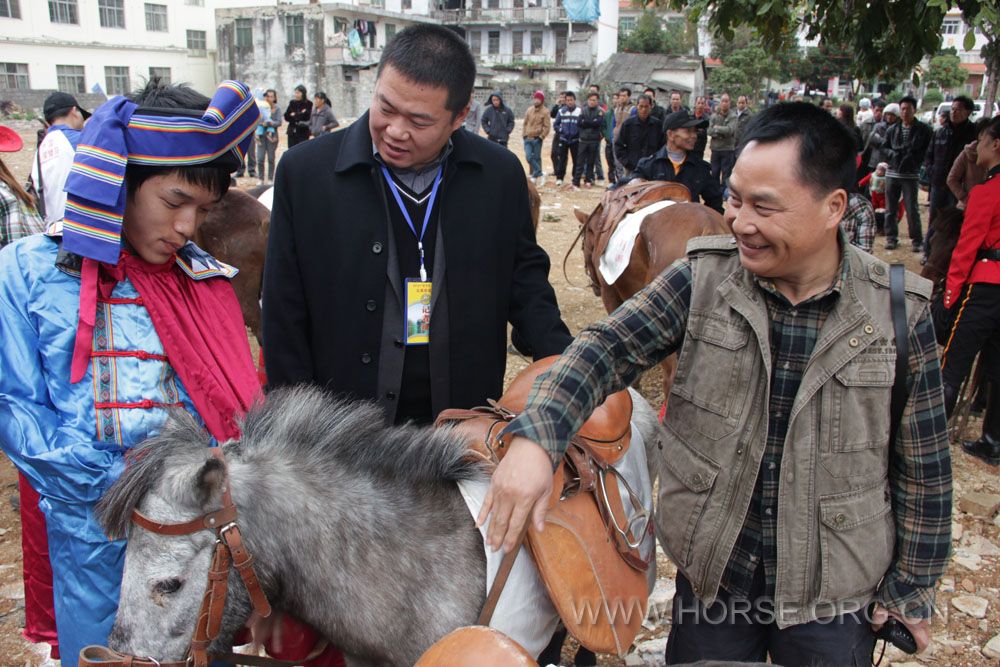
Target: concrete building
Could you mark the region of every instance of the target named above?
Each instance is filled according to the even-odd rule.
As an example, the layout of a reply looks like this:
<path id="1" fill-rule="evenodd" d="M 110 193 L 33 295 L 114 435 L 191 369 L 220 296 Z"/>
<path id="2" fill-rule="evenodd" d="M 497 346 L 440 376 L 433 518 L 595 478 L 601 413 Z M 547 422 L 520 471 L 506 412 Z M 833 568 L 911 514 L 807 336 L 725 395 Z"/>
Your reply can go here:
<path id="1" fill-rule="evenodd" d="M 705 92 L 706 69 L 704 59 L 700 56 L 671 56 L 651 54 L 618 53 L 597 68 L 594 74 L 594 81 L 605 84 L 609 89 L 627 85 L 633 92 L 633 98 L 647 86 L 657 91 L 657 102 L 666 105 L 669 100 L 669 93 L 673 91 L 681 92 L 686 103 Z"/>
<path id="2" fill-rule="evenodd" d="M 96 85 L 109 96 L 131 91 L 152 76 L 160 76 L 176 82 L 185 81 L 203 93 L 210 94 L 217 85 L 213 9 L 201 0 L 0 0 L 0 95 L 0 99 L 24 98 L 25 91 L 33 90 L 43 95 L 56 89 L 76 94 L 89 93 Z"/>
<path id="3" fill-rule="evenodd" d="M 560 0 L 347 0 L 341 2 L 276 4 L 245 7 L 237 0 L 215 0 L 235 6 L 219 8 L 215 11 L 218 77 L 242 79 L 254 87 L 275 88 L 283 105 L 296 85 L 303 84 L 311 94 L 322 89 L 331 99 L 335 115 L 352 118 L 366 110 L 372 95 L 377 64 L 387 40 L 404 27 L 421 21 L 450 26 L 469 43 L 478 64 L 477 93 L 519 82 L 547 90 L 575 88 L 588 79 L 592 68 L 617 50 L 617 0 L 600 0 L 601 19 L 592 23 L 570 22 Z"/>
<path id="4" fill-rule="evenodd" d="M 974 30 L 975 43 L 972 49 L 968 50 L 964 48 L 965 35 L 971 28 L 963 22 L 961 12 L 957 10 L 952 10 L 947 13 L 941 28 L 942 41 L 941 48 L 955 48 L 961 61 L 961 67 L 970 73 L 963 87 L 965 94 L 977 99 L 983 97 L 987 83 L 985 62 L 981 54 L 981 50 L 987 43 L 987 39 L 979 29 Z"/>

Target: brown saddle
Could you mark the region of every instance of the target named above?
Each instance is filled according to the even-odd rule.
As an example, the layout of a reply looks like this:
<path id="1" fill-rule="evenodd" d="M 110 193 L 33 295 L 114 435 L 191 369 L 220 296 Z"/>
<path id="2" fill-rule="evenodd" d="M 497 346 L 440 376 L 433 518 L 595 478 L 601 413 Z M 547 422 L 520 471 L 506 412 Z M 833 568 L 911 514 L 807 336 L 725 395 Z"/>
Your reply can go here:
<path id="1" fill-rule="evenodd" d="M 648 589 L 646 575 L 649 562 L 640 555 L 639 546 L 651 525 L 635 495 L 612 465 L 624 455 L 630 440 L 631 397 L 626 390 L 609 396 L 572 440 L 556 472 L 544 530 L 538 533 L 532 525 L 527 532 L 527 543 L 550 598 L 568 630 L 586 647 L 597 652 L 625 655 L 645 618 Z M 439 415 L 437 424 L 452 424 L 469 437 L 471 453 L 496 464 L 505 456 L 511 438 L 499 433 L 524 408 L 531 385 L 556 359 L 550 357 L 534 363 L 519 374 L 502 398 L 488 407 L 469 410 L 446 410 Z M 636 512 L 630 522 L 623 505 L 620 489 L 624 483 Z"/>
<path id="2" fill-rule="evenodd" d="M 664 200 L 670 200 L 678 202 L 691 202 L 691 195 L 689 189 L 681 183 L 662 181 L 641 181 L 605 192 L 600 203 L 602 211 L 595 234 L 593 255 L 595 263 L 603 254 L 614 231 L 625 216 L 649 205 Z"/>
<path id="3" fill-rule="evenodd" d="M 482 626 L 466 626 L 452 631 L 436 642 L 424 652 L 414 667 L 537 667 L 538 663 L 524 648 L 501 632 L 491 628 Z"/>

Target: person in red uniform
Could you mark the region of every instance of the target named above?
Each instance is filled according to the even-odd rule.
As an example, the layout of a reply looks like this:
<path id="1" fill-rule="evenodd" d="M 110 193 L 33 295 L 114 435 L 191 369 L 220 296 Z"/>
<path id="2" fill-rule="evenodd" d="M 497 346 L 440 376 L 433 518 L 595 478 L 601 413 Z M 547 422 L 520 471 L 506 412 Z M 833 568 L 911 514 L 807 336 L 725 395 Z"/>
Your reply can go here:
<path id="1" fill-rule="evenodd" d="M 943 353 L 942 368 L 946 405 L 949 415 L 956 402 L 959 387 L 968 374 L 976 354 L 980 354 L 988 396 L 981 437 L 977 440 L 962 442 L 965 451 L 994 465 L 1000 465 L 1000 176 L 1000 117 L 993 119 L 979 134 L 977 148 L 977 164 L 988 171 L 987 180 L 970 191 L 960 236 L 952 256 L 943 298 L 945 309 L 956 310 L 953 325 Z"/>

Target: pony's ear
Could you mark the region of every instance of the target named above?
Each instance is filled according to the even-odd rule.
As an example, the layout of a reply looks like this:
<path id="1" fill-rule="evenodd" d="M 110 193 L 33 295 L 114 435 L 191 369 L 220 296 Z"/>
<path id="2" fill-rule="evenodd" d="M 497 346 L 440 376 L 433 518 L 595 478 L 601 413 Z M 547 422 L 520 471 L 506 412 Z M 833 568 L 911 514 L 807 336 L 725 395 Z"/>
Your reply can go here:
<path id="1" fill-rule="evenodd" d="M 581 225 L 586 225 L 588 221 L 590 216 L 583 211 L 579 207 L 574 207 L 574 214 L 578 220 Z"/>
<path id="2" fill-rule="evenodd" d="M 214 501 L 220 502 L 226 482 L 226 467 L 224 462 L 214 456 L 209 456 L 198 469 L 193 480 L 193 494 L 196 502 L 200 507 L 205 507 Z"/>

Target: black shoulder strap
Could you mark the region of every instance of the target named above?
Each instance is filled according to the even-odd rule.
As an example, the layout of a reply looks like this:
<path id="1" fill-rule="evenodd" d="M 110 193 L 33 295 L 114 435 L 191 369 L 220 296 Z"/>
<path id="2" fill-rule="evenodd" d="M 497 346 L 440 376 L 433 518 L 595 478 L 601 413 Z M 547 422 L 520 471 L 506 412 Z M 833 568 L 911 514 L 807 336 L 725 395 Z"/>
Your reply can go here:
<path id="1" fill-rule="evenodd" d="M 890 298 L 893 326 L 896 346 L 895 379 L 892 390 L 890 414 L 891 420 L 889 438 L 890 447 L 894 445 L 902 417 L 907 398 L 906 380 L 909 356 L 907 322 L 905 295 L 905 267 L 901 264 L 891 264 L 890 269 Z"/>

